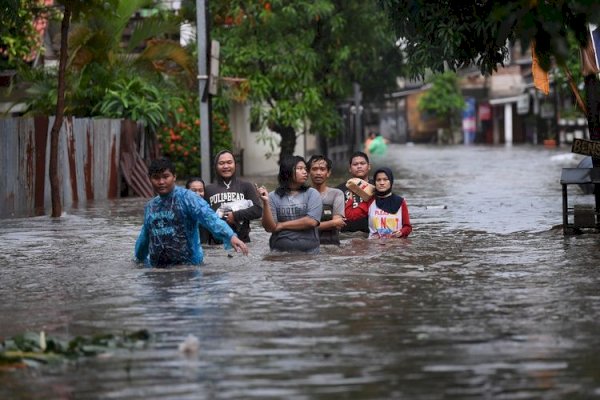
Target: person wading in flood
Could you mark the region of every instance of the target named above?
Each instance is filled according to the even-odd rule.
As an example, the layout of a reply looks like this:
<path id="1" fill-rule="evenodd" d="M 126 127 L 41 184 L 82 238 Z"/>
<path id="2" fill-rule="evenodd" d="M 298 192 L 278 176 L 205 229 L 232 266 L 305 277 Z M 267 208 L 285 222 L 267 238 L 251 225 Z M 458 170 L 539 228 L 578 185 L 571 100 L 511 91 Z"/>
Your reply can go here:
<path id="1" fill-rule="evenodd" d="M 323 211 L 319 225 L 320 241 L 321 245 L 328 244 L 340 245 L 339 233 L 339 229 L 345 226 L 344 215 L 344 194 L 340 189 L 327 187 L 327 179 L 331 176 L 332 162 L 329 158 L 322 155 L 313 155 L 308 162 L 310 178 L 312 182 L 312 186 L 320 193 L 323 204 Z"/>
<path id="2" fill-rule="evenodd" d="M 189 190 L 176 186 L 176 175 L 175 168 L 171 161 L 165 158 L 152 161 L 149 168 L 149 177 L 154 190 L 158 195 L 149 201 L 145 206 L 143 226 L 136 242 L 134 254 L 136 260 L 151 266 L 167 266 L 181 264 L 201 264 L 203 260 L 203 252 L 199 240 L 198 224 L 207 229 L 216 237 L 221 239 L 225 244 L 225 248 L 233 247 L 236 251 L 248 255 L 247 245 L 239 239 L 227 224 L 219 218 L 204 199 Z"/>
<path id="3" fill-rule="evenodd" d="M 389 168 L 384 167 L 376 170 L 374 174 L 375 190 L 374 196 L 367 202 L 360 202 L 358 207 L 354 207 L 352 199 L 350 199 L 346 202 L 345 209 L 346 216 L 348 220 L 354 220 L 368 216 L 369 238 L 403 238 L 408 236 L 412 231 L 408 210 L 405 199 L 391 192 L 394 179 L 392 172 Z"/>
<path id="4" fill-rule="evenodd" d="M 263 186 L 258 189 L 263 205 L 262 224 L 266 231 L 272 233 L 269 242 L 271 250 L 291 252 L 303 252 L 313 254 L 319 254 L 320 246 L 318 229 L 323 207 L 320 195 L 314 188 L 306 186 L 308 175 L 306 164 L 303 158 L 299 156 L 288 156 L 281 160 L 278 177 L 279 187 L 269 194 Z"/>
<path id="5" fill-rule="evenodd" d="M 250 220 L 261 218 L 262 212 L 261 202 L 256 189 L 254 185 L 236 177 L 236 163 L 232 152 L 228 150 L 224 150 L 217 154 L 215 158 L 214 166 L 216 174 L 216 182 L 206 186 L 204 198 L 208 201 L 213 210 L 217 210 L 221 207 L 227 206 L 227 203 L 235 204 L 246 203 L 246 205 L 239 206 L 237 210 L 227 208 L 223 213 L 223 218 L 243 242 L 250 242 Z M 214 244 L 220 244 L 221 241 L 213 237 L 209 237 L 209 243 Z"/>
<path id="6" fill-rule="evenodd" d="M 199 177 L 190 177 L 186 182 L 186 188 L 204 199 L 205 185 L 204 180 Z M 201 244 L 207 244 L 209 239 L 210 234 L 209 234 L 208 230 L 199 225 L 200 240 Z"/>
<path id="7" fill-rule="evenodd" d="M 205 188 L 206 185 L 202 179 L 198 177 L 190 177 L 186 182 L 186 187 L 189 191 L 190 190 L 198 195 L 203 198 L 204 198 Z"/>
<path id="8" fill-rule="evenodd" d="M 369 157 L 364 152 L 358 151 L 351 155 L 349 162 L 349 172 L 352 178 L 359 178 L 366 181 L 370 181 L 368 177 L 371 167 L 369 161 Z M 367 215 L 352 221 L 347 219 L 346 224 L 341 230 L 341 232 L 361 232 L 368 233 L 369 231 Z M 362 201 L 362 199 L 347 188 L 345 182 L 337 186 L 344 194 L 346 203 L 351 198 L 353 208 L 358 207 Z"/>

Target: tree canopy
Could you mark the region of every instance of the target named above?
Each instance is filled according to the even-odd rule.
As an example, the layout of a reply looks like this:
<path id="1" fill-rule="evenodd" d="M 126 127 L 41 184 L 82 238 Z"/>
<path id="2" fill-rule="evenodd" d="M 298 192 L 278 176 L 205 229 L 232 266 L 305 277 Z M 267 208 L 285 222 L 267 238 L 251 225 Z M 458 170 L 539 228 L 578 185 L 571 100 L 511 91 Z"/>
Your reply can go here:
<path id="1" fill-rule="evenodd" d="M 271 1 L 241 0 L 210 2 L 212 22 L 211 36 L 221 43 L 221 76 L 244 78 L 245 82 L 237 86 L 235 95 L 238 100 L 249 100 L 253 106 L 253 115 L 262 127 L 267 127 L 281 135 L 281 156 L 292 154 L 296 143 L 296 136 L 310 120 L 310 132 L 330 136 L 336 135 L 342 122 L 337 109 L 337 104 L 351 94 L 353 81 L 377 91 L 377 82 L 393 83 L 400 67 L 401 58 L 387 20 L 375 2 L 356 0 L 275 0 Z"/>
<path id="2" fill-rule="evenodd" d="M 503 64 L 508 51 L 508 42 L 519 42 L 522 49 L 528 49 L 534 40 L 542 68 L 549 70 L 553 58 L 559 63 L 564 63 L 569 57 L 568 35 L 572 34 L 581 45 L 588 42 L 588 23 L 600 23 L 600 2 L 584 0 L 534 0 L 530 1 L 514 0 L 465 2 L 438 0 L 380 0 L 390 19 L 398 36 L 403 39 L 403 49 L 408 59 L 409 71 L 412 76 L 422 76 L 427 68 L 441 72 L 447 67 L 454 70 L 471 65 L 477 65 L 483 74 L 490 74 Z"/>
<path id="3" fill-rule="evenodd" d="M 567 65 L 572 49 L 568 42 L 572 37 L 583 48 L 589 40 L 589 22 L 600 26 L 600 2 L 591 0 L 493 0 L 461 1 L 433 0 L 379 0 L 386 11 L 398 37 L 403 38 L 403 50 L 407 56 L 410 75 L 422 77 L 428 68 L 440 72 L 449 68 L 454 70 L 471 65 L 477 65 L 483 74 L 490 74 L 504 64 L 510 43 L 519 43 L 524 51 L 533 44 L 541 67 L 548 72 L 554 60 L 560 66 Z M 595 73 L 588 73 L 584 78 L 586 101 L 585 111 L 591 140 L 600 141 L 600 82 Z M 600 207 L 600 185 L 596 185 L 596 207 Z M 593 156 L 593 165 L 600 168 L 600 158 Z"/>
<path id="4" fill-rule="evenodd" d="M 465 108 L 465 101 L 461 93 L 457 75 L 452 72 L 448 71 L 441 74 L 432 75 L 429 80 L 432 84 L 430 89 L 423 94 L 419 99 L 417 108 L 421 111 L 430 112 L 449 120 Z"/>

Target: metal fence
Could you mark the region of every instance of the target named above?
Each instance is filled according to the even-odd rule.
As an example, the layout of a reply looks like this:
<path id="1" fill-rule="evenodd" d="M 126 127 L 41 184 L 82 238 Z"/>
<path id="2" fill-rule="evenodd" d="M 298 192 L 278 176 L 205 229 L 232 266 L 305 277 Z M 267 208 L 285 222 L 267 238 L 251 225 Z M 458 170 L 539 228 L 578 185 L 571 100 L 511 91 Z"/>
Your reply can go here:
<path id="1" fill-rule="evenodd" d="M 119 196 L 121 182 L 119 170 L 121 130 L 122 121 L 113 119 L 87 119 L 65 118 L 60 134 L 58 154 L 58 165 L 61 197 L 65 208 L 84 201 L 115 198 Z M 50 131 L 54 121 L 53 117 L 38 117 L 34 118 L 16 118 L 0 119 L 0 217 L 39 215 L 47 213 L 51 205 L 49 176 L 50 140 Z"/>

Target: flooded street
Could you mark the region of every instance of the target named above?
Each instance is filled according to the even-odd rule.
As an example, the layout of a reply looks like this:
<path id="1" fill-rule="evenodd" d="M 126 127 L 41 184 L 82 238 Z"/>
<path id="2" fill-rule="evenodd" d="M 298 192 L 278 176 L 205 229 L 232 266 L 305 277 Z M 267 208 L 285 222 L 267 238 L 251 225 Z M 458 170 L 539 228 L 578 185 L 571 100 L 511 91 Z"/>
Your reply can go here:
<path id="1" fill-rule="evenodd" d="M 42 331 L 60 338 L 148 329 L 152 336 L 147 348 L 115 351 L 106 356 L 82 358 L 74 362 L 0 373 L 0 399 L 518 399 L 600 399 L 600 300 L 599 233 L 563 237 L 560 177 L 561 168 L 577 166 L 566 149 L 548 150 L 541 147 L 448 147 L 391 145 L 386 158 L 377 163 L 390 165 L 395 175 L 395 191 L 406 198 L 414 230 L 409 239 L 385 243 L 346 236 L 341 247 L 323 247 L 319 256 L 270 255 L 267 233 L 254 221 L 249 257 L 236 254 L 230 259 L 221 247 L 205 246 L 205 264 L 199 268 L 147 269 L 132 263 L 133 249 L 142 220 L 144 199 L 123 199 L 96 203 L 85 208 L 71 210 L 59 221 L 45 217 L 0 219 L 0 339 L 28 331 Z M 199 339 L 199 351 L 188 356 L 179 352 L 178 346 L 190 333 Z M 575 202 L 588 203 L 594 200 L 571 188 Z"/>

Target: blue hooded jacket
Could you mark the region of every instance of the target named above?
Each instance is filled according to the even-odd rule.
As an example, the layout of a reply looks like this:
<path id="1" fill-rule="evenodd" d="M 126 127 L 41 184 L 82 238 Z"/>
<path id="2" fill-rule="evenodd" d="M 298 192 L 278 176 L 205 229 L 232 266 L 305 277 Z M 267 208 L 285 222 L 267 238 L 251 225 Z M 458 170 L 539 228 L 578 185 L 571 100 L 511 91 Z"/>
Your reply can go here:
<path id="1" fill-rule="evenodd" d="M 150 266 L 165 266 L 181 264 L 201 264 L 203 260 L 203 252 L 199 238 L 198 224 L 207 229 L 217 238 L 223 242 L 226 249 L 231 249 L 231 239 L 235 234 L 226 222 L 220 219 L 204 199 L 189 190 L 177 186 L 168 195 L 154 197 L 145 205 L 144 222 L 135 246 L 135 257 L 138 261 Z"/>

